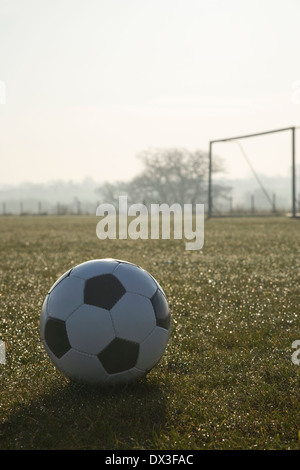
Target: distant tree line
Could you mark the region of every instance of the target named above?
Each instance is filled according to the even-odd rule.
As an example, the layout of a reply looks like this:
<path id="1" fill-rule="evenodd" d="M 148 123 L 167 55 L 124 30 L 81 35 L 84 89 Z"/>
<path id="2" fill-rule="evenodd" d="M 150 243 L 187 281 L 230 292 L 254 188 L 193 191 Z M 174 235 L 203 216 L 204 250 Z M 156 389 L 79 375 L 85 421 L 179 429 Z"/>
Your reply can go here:
<path id="1" fill-rule="evenodd" d="M 91 178 L 86 178 L 81 182 L 76 183 L 72 181 L 55 181 L 44 184 L 40 183 L 22 183 L 15 187 L 4 186 L 0 188 L 0 215 L 95 215 L 96 209 L 100 203 L 110 203 L 119 208 L 119 196 L 127 195 L 129 204 L 140 203 L 147 205 L 165 203 L 171 205 L 175 203 L 186 204 L 207 203 L 208 183 L 208 154 L 200 150 L 191 151 L 184 148 L 152 148 L 142 151 L 138 156 L 142 164 L 142 171 L 129 181 L 107 182 L 100 184 Z M 289 177 L 268 178 L 262 175 L 271 198 L 271 206 L 254 179 L 230 179 L 224 177 L 225 169 L 222 160 L 214 155 L 213 164 L 213 210 L 215 214 L 234 213 L 280 212 L 290 207 Z M 297 199 L 297 210 L 300 214 L 300 192 Z"/>
<path id="2" fill-rule="evenodd" d="M 141 203 L 147 206 L 164 203 L 171 205 L 175 203 L 186 204 L 207 203 L 208 181 L 208 154 L 200 150 L 191 151 L 184 148 L 151 148 L 140 153 L 137 157 L 142 163 L 142 171 L 129 181 L 105 182 L 99 186 L 90 178 L 78 185 L 71 182 L 56 182 L 46 185 L 23 184 L 14 191 L 10 190 L 2 193 L 1 202 L 2 208 L 1 215 L 10 215 L 14 214 L 25 215 L 35 214 L 40 215 L 54 214 L 59 215 L 73 215 L 95 214 L 97 206 L 101 203 L 111 203 L 118 207 L 119 201 L 119 196 L 127 195 L 129 204 Z M 213 195 L 214 201 L 225 201 L 229 199 L 230 188 L 224 184 L 218 184 L 215 179 L 213 187 Z M 213 160 L 213 174 L 222 174 L 224 168 L 221 160 L 215 156 Z"/>

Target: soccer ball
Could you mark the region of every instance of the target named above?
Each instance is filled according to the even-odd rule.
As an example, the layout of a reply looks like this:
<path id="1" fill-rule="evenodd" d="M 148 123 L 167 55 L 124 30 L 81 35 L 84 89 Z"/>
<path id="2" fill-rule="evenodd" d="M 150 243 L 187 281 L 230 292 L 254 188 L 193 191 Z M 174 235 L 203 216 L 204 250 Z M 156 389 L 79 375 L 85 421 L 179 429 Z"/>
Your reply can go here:
<path id="1" fill-rule="evenodd" d="M 64 273 L 52 286 L 43 303 L 40 321 L 40 334 L 45 349 L 55 366 L 69 379 L 86 383 L 101 385 L 120 384 L 135 380 L 145 375 L 157 364 L 164 352 L 169 340 L 171 325 L 171 316 L 166 296 L 158 283 L 147 271 L 129 262 L 112 259 L 99 259 L 82 263 Z"/>

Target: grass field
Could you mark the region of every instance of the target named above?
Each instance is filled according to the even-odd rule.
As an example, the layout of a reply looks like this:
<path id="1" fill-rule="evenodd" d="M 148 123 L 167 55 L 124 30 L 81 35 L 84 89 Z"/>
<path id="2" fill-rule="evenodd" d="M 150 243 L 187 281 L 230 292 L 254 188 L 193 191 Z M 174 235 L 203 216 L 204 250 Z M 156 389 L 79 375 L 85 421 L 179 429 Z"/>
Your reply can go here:
<path id="1" fill-rule="evenodd" d="M 150 240 L 145 241 L 115 240 L 100 241 L 96 236 L 96 217 L 74 217 L 0 217 L 0 338 L 5 342 L 7 361 L 0 366 L 0 449 L 298 449 L 300 437 L 300 367 L 292 363 L 292 343 L 300 338 L 299 304 L 300 296 L 300 221 L 283 218 L 209 220 L 205 225 L 205 243 L 202 251 L 184 251 L 184 241 Z M 89 259 L 105 257 L 124 259 L 142 266 L 156 278 L 167 294 L 172 312 L 172 332 L 169 344 L 161 361 L 146 377 L 136 384 L 112 390 L 101 390 L 70 383 L 54 368 L 43 349 L 39 336 L 39 315 L 44 298 L 50 286 L 67 269 Z"/>

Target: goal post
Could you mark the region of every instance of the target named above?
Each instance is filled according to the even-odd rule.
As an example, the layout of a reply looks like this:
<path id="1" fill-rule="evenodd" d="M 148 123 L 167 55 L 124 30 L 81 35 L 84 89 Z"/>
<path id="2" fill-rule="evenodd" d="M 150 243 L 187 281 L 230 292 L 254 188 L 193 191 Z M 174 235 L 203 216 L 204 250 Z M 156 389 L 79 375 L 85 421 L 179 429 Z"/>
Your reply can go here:
<path id="1" fill-rule="evenodd" d="M 213 145 L 217 143 L 224 142 L 237 141 L 237 140 L 277 133 L 284 132 L 291 132 L 291 157 L 292 179 L 291 183 L 292 191 L 292 217 L 296 218 L 296 169 L 295 146 L 295 133 L 296 127 L 286 127 L 262 132 L 243 135 L 239 136 L 213 140 L 209 141 L 209 159 L 208 182 L 208 210 L 207 217 L 209 218 L 213 217 L 213 202 L 212 181 L 212 177 L 213 167 L 212 163 L 213 157 Z"/>

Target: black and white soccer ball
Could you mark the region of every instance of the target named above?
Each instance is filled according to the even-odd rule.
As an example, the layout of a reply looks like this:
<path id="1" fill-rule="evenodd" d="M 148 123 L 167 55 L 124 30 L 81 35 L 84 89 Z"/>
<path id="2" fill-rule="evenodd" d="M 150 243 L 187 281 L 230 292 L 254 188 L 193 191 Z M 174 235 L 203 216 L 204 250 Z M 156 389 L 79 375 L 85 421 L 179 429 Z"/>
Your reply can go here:
<path id="1" fill-rule="evenodd" d="M 166 296 L 159 284 L 148 272 L 134 264 L 114 259 L 99 259 L 85 262 L 69 270 L 59 278 L 51 288 L 44 301 L 40 319 L 40 333 L 43 344 L 54 365 L 67 377 L 73 380 L 91 384 L 106 385 L 129 382 L 145 375 L 157 364 L 164 352 L 169 340 L 171 327 L 171 316 Z"/>

